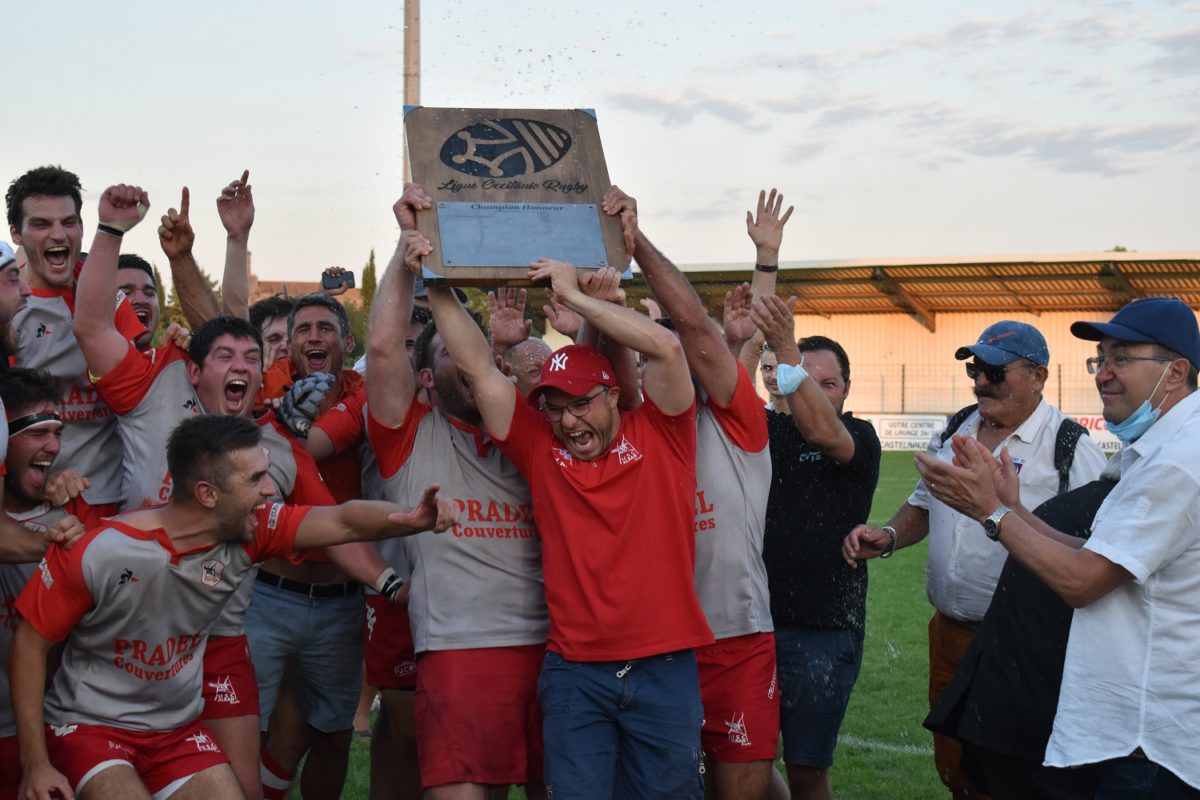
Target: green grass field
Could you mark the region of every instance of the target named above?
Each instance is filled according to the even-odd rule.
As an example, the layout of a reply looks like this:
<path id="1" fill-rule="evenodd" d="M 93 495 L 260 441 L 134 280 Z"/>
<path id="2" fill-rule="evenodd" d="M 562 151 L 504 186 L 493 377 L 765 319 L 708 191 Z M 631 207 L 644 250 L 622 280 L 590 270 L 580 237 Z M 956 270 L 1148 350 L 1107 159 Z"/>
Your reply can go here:
<path id="1" fill-rule="evenodd" d="M 947 796 L 933 769 L 931 737 L 920 725 L 927 711 L 927 622 L 932 613 L 925 599 L 924 584 L 925 543 L 899 552 L 888 561 L 871 561 L 867 627 L 863 667 L 850 704 L 832 774 L 835 792 L 840 800 L 926 800 Z M 883 524 L 907 497 L 917 479 L 911 453 L 883 453 L 881 477 L 872 508 L 871 524 Z M 368 783 L 367 744 L 355 741 L 350 772 L 343 795 L 347 800 L 366 800 Z M 524 793 L 514 789 L 509 799 L 524 798 Z"/>

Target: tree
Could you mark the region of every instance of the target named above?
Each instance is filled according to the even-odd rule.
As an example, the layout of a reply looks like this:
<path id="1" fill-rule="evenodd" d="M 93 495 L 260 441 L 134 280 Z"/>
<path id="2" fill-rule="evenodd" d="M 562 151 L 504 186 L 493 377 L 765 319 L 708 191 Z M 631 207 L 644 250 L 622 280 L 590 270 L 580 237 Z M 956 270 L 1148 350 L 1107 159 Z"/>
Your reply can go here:
<path id="1" fill-rule="evenodd" d="M 351 365 L 364 354 L 367 335 L 368 311 L 354 301 L 342 303 L 350 323 L 350 327 L 355 343 L 353 350 L 346 354 L 347 367 Z"/>
<path id="2" fill-rule="evenodd" d="M 377 289 L 377 274 L 374 248 L 370 252 L 369 259 L 363 270 L 362 275 L 361 295 L 363 308 L 364 312 L 369 312 Z"/>

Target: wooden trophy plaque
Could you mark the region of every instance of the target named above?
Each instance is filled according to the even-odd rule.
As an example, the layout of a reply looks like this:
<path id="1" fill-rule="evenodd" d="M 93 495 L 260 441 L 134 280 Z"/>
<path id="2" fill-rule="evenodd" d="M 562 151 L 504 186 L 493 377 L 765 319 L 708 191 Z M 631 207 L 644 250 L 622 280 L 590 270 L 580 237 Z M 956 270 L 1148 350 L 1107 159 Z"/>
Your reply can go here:
<path id="1" fill-rule="evenodd" d="M 529 265 L 543 257 L 572 263 L 579 268 L 597 269 L 611 266 L 632 277 L 618 218 L 605 216 L 599 204 L 610 185 L 594 112 L 587 110 L 468 109 L 405 107 L 405 128 L 412 176 L 433 199 L 434 209 L 417 213 L 418 229 L 431 241 L 433 251 L 423 262 L 425 281 L 434 285 L 527 286 Z"/>

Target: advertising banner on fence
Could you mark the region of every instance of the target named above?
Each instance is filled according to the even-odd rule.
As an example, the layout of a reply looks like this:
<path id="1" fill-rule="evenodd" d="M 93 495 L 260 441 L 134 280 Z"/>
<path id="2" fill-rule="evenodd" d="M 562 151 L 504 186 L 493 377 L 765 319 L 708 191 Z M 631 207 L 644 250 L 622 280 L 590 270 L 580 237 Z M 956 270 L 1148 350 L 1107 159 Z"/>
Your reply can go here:
<path id="1" fill-rule="evenodd" d="M 948 419 L 947 415 L 929 414 L 867 414 L 862 417 L 871 422 L 885 451 L 922 451 L 926 449 L 932 437 L 943 429 Z M 1083 426 L 1107 455 L 1120 451 L 1120 441 L 1105 428 L 1103 416 L 1097 414 L 1071 414 Z"/>

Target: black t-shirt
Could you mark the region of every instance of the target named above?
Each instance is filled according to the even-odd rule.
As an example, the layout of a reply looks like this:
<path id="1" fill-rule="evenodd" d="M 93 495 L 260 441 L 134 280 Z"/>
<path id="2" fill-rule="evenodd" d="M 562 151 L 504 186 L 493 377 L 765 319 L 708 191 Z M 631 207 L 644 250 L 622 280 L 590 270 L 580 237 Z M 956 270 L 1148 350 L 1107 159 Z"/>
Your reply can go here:
<path id="1" fill-rule="evenodd" d="M 845 412 L 840 419 L 855 441 L 855 454 L 847 464 L 838 464 L 806 441 L 790 415 L 767 411 L 773 474 L 767 510 L 763 556 L 767 571 L 773 621 L 777 628 L 818 628 L 864 632 L 867 579 L 865 564 L 852 569 L 841 556 L 841 543 L 850 530 L 867 520 L 879 475 L 881 446 L 872 425 Z"/>
<path id="2" fill-rule="evenodd" d="M 1007 557 L 989 608 L 969 645 L 952 682 L 947 686 L 924 724 L 927 728 L 1002 754 L 1041 763 L 1054 721 L 1073 610 L 1051 589 L 1012 556 Z M 1033 513 L 1052 528 L 1079 538 L 1088 538 L 1096 512 L 1117 483 L 1099 479 L 1042 503 Z"/>

